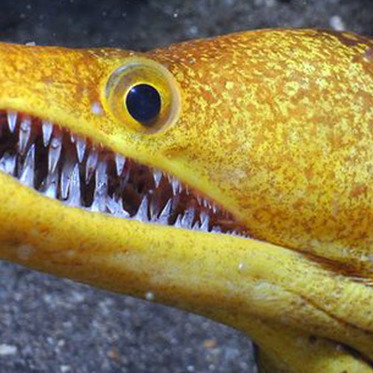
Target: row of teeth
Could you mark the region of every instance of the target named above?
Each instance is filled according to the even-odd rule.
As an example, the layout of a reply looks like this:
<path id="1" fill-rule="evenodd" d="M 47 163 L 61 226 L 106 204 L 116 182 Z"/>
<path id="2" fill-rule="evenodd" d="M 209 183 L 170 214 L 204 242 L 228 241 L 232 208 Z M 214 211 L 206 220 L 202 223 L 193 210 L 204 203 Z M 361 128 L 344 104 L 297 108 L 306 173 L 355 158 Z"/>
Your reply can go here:
<path id="1" fill-rule="evenodd" d="M 0 159 L 0 170 L 15 177 L 23 184 L 34 189 L 52 199 L 58 199 L 69 205 L 86 209 L 93 212 L 108 213 L 112 215 L 149 222 L 211 232 L 222 232 L 222 228 L 218 225 L 212 225 L 210 221 L 210 214 L 223 214 L 216 206 L 205 199 L 198 196 L 194 197 L 201 209 L 192 206 L 184 210 L 170 223 L 170 218 L 175 204 L 174 197 L 182 193 L 189 194 L 189 190 L 176 179 L 156 169 L 151 169 L 154 181 L 154 190 L 160 186 L 162 181 L 165 186 L 165 179 L 169 183 L 172 193 L 161 211 L 157 211 L 151 203 L 152 191 L 143 195 L 136 211 L 129 212 L 125 208 L 121 195 L 108 195 L 108 161 L 102 158 L 103 151 L 101 147 L 87 146 L 87 141 L 82 137 L 70 134 L 70 145 L 75 147 L 75 155 L 64 158 L 61 162 L 61 154 L 63 147 L 64 132 L 60 127 L 47 121 L 41 121 L 41 133 L 43 146 L 47 151 L 47 172 L 41 183 L 36 184 L 36 164 L 35 160 L 36 152 L 35 136 L 32 136 L 33 126 L 32 120 L 28 117 L 20 116 L 16 113 L 7 111 L 7 125 L 9 132 L 16 136 L 18 132 L 17 152 L 5 152 Z M 113 154 L 115 164 L 116 176 L 124 184 L 129 177 L 124 171 L 127 159 L 119 154 Z M 88 207 L 83 201 L 81 193 L 82 187 L 81 183 L 90 184 L 94 180 L 93 199 Z M 224 233 L 240 235 L 240 233 L 223 229 Z M 0 144 L 2 129 L 0 125 Z"/>

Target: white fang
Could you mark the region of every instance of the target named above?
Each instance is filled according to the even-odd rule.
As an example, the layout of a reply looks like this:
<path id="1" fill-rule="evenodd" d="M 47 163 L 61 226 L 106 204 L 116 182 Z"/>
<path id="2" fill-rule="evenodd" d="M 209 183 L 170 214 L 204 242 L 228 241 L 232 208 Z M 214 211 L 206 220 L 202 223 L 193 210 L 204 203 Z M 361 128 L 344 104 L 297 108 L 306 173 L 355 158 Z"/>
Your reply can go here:
<path id="1" fill-rule="evenodd" d="M 9 130 L 13 133 L 16 127 L 17 115 L 15 112 L 8 112 L 7 117 Z"/>

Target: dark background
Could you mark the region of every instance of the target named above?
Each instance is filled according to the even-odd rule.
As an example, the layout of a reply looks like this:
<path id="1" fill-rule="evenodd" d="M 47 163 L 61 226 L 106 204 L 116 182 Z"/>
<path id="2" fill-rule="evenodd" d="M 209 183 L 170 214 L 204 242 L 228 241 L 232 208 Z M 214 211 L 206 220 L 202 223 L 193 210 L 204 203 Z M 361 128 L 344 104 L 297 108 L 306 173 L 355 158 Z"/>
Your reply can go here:
<path id="1" fill-rule="evenodd" d="M 0 262 L 0 372 L 92 373 L 111 372 L 151 373 L 212 372 L 254 372 L 252 347 L 247 339 L 237 332 L 197 316 L 123 296 L 113 294 L 27 270 L 15 265 Z M 58 45 L 79 47 L 108 46 L 144 50 L 183 40 L 221 34 L 239 30 L 269 27 L 317 27 L 350 30 L 373 36 L 373 0 L 178 0 L 86 1 L 69 0 L 9 1 L 0 0 L 0 40 L 20 43 L 33 42 L 42 45 Z"/>

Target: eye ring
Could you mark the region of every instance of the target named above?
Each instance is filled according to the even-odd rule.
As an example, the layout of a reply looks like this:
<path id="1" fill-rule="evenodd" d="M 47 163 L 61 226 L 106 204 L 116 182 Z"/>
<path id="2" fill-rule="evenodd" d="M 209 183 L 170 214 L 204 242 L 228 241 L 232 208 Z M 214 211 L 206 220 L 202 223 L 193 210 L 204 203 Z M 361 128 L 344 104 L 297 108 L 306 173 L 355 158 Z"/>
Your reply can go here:
<path id="1" fill-rule="evenodd" d="M 179 117 L 181 109 L 181 99 L 178 85 L 172 74 L 161 64 L 149 59 L 141 57 L 133 57 L 126 60 L 124 64 L 112 73 L 107 82 L 105 91 L 106 101 L 111 111 L 117 119 L 130 128 L 138 132 L 150 134 L 165 130 L 174 124 Z"/>

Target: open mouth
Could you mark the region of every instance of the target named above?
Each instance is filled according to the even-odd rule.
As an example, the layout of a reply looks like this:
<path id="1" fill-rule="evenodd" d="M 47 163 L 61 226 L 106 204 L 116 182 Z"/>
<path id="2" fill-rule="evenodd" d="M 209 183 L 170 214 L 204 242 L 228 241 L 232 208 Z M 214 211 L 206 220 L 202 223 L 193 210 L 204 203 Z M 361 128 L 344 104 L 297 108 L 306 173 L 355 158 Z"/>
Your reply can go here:
<path id="1" fill-rule="evenodd" d="M 159 170 L 143 165 L 132 159 L 126 158 L 104 147 L 89 140 L 75 135 L 68 130 L 50 122 L 21 113 L 7 110 L 0 110 L 0 170 L 14 177 L 23 184 L 52 199 L 93 212 L 107 213 L 114 216 L 208 232 L 217 232 L 243 235 L 244 231 L 238 226 L 231 214 L 202 197 L 175 178 Z"/>

